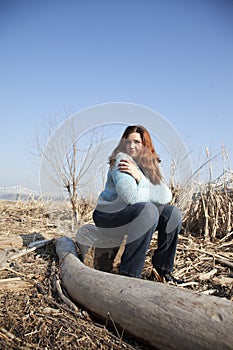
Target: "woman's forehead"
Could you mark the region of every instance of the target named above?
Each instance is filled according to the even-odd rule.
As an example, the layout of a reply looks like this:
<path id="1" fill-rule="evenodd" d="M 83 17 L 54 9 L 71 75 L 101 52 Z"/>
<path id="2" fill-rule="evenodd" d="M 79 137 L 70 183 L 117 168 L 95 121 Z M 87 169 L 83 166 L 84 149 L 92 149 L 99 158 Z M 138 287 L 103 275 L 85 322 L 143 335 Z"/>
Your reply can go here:
<path id="1" fill-rule="evenodd" d="M 131 140 L 135 140 L 142 141 L 141 135 L 137 132 L 132 132 L 134 133 L 130 133 L 127 138 Z"/>

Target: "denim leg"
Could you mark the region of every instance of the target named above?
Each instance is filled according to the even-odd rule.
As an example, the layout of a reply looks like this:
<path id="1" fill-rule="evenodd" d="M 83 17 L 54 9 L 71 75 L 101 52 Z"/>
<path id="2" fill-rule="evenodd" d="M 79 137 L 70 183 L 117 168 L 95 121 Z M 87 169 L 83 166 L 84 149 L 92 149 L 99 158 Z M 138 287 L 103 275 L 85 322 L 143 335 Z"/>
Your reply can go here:
<path id="1" fill-rule="evenodd" d="M 152 263 L 155 268 L 161 273 L 165 273 L 172 272 L 174 268 L 174 262 L 178 237 L 181 228 L 182 220 L 182 215 L 180 210 L 176 207 L 168 205 L 166 205 L 162 208 L 158 208 L 163 210 L 160 215 L 158 224 L 157 228 L 158 232 L 158 246 L 153 255 L 152 259 Z"/>
<path id="2" fill-rule="evenodd" d="M 120 269 L 120 274 L 138 278 L 140 279 L 146 256 L 146 253 L 149 247 L 152 236 L 157 226 L 159 218 L 159 212 L 157 207 L 152 203 L 146 203 L 146 204 L 143 210 L 143 215 L 140 216 L 140 223 L 135 222 L 130 225 L 128 233 L 127 243 L 123 254 L 121 260 Z M 138 229 L 138 223 L 141 227 L 141 234 L 139 238 L 137 234 L 135 239 L 133 239 L 135 233 Z M 147 231 L 143 233 L 145 226 Z"/>
<path id="3" fill-rule="evenodd" d="M 95 248 L 94 263 L 94 268 L 102 271 L 109 272 L 112 270 L 114 260 L 125 235 L 127 234 L 129 228 L 129 224 L 133 222 L 135 223 L 142 213 L 146 203 L 142 202 L 131 205 L 126 206 L 124 209 L 113 213 L 103 212 L 96 209 L 93 213 L 93 219 L 96 225 L 103 233 L 103 235 L 106 235 L 109 243 L 112 241 L 114 245 L 109 245 L 109 248 L 100 248 L 102 247 Z M 111 236 L 114 238 L 111 241 Z"/>
<path id="4" fill-rule="evenodd" d="M 97 210 L 94 210 L 93 215 L 93 219 L 97 227 L 102 228 L 112 228 L 121 227 L 128 224 L 133 220 L 138 217 L 144 208 L 146 204 L 145 202 L 140 202 L 134 204 L 125 206 L 125 208 L 119 211 L 108 213 L 110 212 L 105 212 Z"/>

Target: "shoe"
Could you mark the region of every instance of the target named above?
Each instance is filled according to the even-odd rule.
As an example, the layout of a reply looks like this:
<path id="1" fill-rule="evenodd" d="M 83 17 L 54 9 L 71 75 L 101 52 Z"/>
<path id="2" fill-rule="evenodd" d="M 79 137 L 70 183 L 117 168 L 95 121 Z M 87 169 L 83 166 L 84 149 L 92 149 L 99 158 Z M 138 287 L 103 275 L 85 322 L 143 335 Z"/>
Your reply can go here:
<path id="1" fill-rule="evenodd" d="M 183 280 L 175 278 L 172 273 L 167 273 L 165 274 L 160 275 L 160 276 L 163 280 L 165 283 L 176 285 L 183 284 L 184 282 Z"/>
<path id="2" fill-rule="evenodd" d="M 184 282 L 184 281 L 180 279 L 175 278 L 172 273 L 173 272 L 167 272 L 159 268 L 152 267 L 152 273 L 153 277 L 155 277 L 158 282 L 166 283 L 176 285 L 185 283 Z"/>

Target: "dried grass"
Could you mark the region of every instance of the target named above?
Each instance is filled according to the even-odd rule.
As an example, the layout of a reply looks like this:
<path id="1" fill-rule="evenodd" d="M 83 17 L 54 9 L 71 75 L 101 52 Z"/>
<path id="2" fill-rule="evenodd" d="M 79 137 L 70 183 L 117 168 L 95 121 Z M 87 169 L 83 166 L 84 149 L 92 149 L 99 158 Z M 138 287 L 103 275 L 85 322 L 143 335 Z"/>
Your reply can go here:
<path id="1" fill-rule="evenodd" d="M 74 238 L 75 234 L 72 230 L 72 211 L 67 203 L 56 203 L 39 201 L 21 202 L 1 202 L 0 204 L 0 292 L 1 301 L 0 306 L 0 348 L 9 349 L 111 349 L 141 349 L 137 342 L 129 337 L 119 338 L 114 330 L 109 331 L 107 326 L 113 323 L 107 319 L 106 325 L 100 324 L 85 311 L 76 306 L 75 311 L 68 307 L 58 290 L 60 284 L 59 279 L 59 266 L 55 251 L 53 239 L 64 234 Z M 89 203 L 82 201 L 79 203 L 82 216 L 88 223 L 93 209 Z M 28 249 L 23 248 L 30 243 L 44 238 L 52 240 L 45 247 Z"/>
<path id="2" fill-rule="evenodd" d="M 186 231 L 191 233 L 195 236 L 204 236 L 206 241 L 213 241 L 223 238 L 231 232 L 233 228 L 233 180 L 230 186 L 226 187 L 225 183 L 209 183 L 203 186 L 198 192 L 193 195 L 192 201 L 186 211 L 184 216 L 183 225 Z"/>
<path id="3" fill-rule="evenodd" d="M 226 181 L 225 172 L 215 181 L 202 184 L 193 195 L 191 201 L 187 204 L 183 214 L 183 219 L 182 230 L 179 239 L 175 264 L 175 275 L 179 278 L 186 280 L 186 287 L 200 293 L 210 294 L 228 299 L 233 300 L 233 174 L 229 173 Z M 157 279 L 151 272 L 151 257 L 156 246 L 157 238 L 155 234 L 151 243 L 150 249 L 148 253 L 144 270 L 144 278 Z M 175 195 L 174 205 L 179 197 L 178 189 L 174 189 Z"/>
<path id="4" fill-rule="evenodd" d="M 33 284 L 30 288 L 14 292 L 6 291 L 1 299 L 0 338 L 0 348 L 5 349 L 131 349 L 132 347 L 123 342 L 112 334 L 103 325 L 99 325 L 89 317 L 85 311 L 80 310 L 75 312 L 68 308 L 59 298 L 54 287 L 53 282 L 52 263 L 50 257 L 46 258 L 36 254 L 31 254 L 18 259 L 14 267 L 23 274 L 23 280 L 29 280 Z M 13 271 L 10 275 L 8 272 L 8 278 L 13 278 Z"/>
<path id="5" fill-rule="evenodd" d="M 0 328 L 0 348 L 9 349 L 130 349 L 146 349 L 146 347 L 129 338 L 118 338 L 117 333 L 100 324 L 85 311 L 78 306 L 75 310 L 70 309 L 58 293 L 59 275 L 59 266 L 55 252 L 53 238 L 65 235 L 75 238 L 71 207 L 67 203 L 34 201 L 24 202 L 0 202 L 0 285 L 1 289 Z M 184 213 L 183 227 L 178 241 L 175 271 L 175 276 L 184 279 L 186 283 L 183 287 L 198 293 L 209 294 L 233 300 L 233 234 L 232 230 L 233 206 L 233 197 L 231 188 L 218 184 L 207 184 L 205 188 L 195 195 Z M 152 274 L 151 261 L 151 256 L 157 244 L 157 236 L 155 232 L 148 252 L 142 278 L 156 280 L 156 276 Z M 85 201 L 81 201 L 78 206 L 84 223 L 92 222 L 92 214 L 93 206 Z M 52 239 L 45 247 L 35 249 L 20 257 L 20 253 L 32 240 Z"/>

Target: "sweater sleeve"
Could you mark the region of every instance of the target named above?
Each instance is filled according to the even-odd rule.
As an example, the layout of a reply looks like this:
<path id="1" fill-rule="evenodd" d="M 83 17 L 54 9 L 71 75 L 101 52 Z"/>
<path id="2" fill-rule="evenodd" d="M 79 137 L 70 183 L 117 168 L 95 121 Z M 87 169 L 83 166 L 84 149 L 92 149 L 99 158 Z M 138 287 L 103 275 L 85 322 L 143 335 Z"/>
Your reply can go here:
<path id="1" fill-rule="evenodd" d="M 172 195 L 171 191 L 167 185 L 165 183 L 161 182 L 162 183 L 154 185 L 150 183 L 149 184 L 149 195 L 150 201 L 156 204 L 164 205 L 169 203 L 172 199 Z"/>
<path id="2" fill-rule="evenodd" d="M 132 159 L 129 155 L 121 152 L 117 155 L 115 164 L 113 168 L 112 175 L 116 190 L 117 194 L 120 198 L 123 201 L 127 204 L 133 204 L 139 202 L 152 202 L 156 204 L 162 205 L 166 204 L 170 202 L 172 198 L 172 194 L 170 190 L 166 184 L 162 183 L 154 185 L 141 173 L 141 179 L 138 185 L 136 181 L 131 175 L 123 172 L 118 171 L 118 165 L 121 159 Z"/>
<path id="3" fill-rule="evenodd" d="M 118 169 L 118 165 L 121 159 L 131 159 L 131 157 L 127 154 L 121 152 L 116 156 L 116 160 L 112 171 L 112 175 L 113 181 L 115 185 L 116 191 L 121 200 L 127 204 L 133 204 L 137 202 L 138 194 L 138 186 L 136 180 L 129 174 L 124 172 L 120 172 Z"/>

